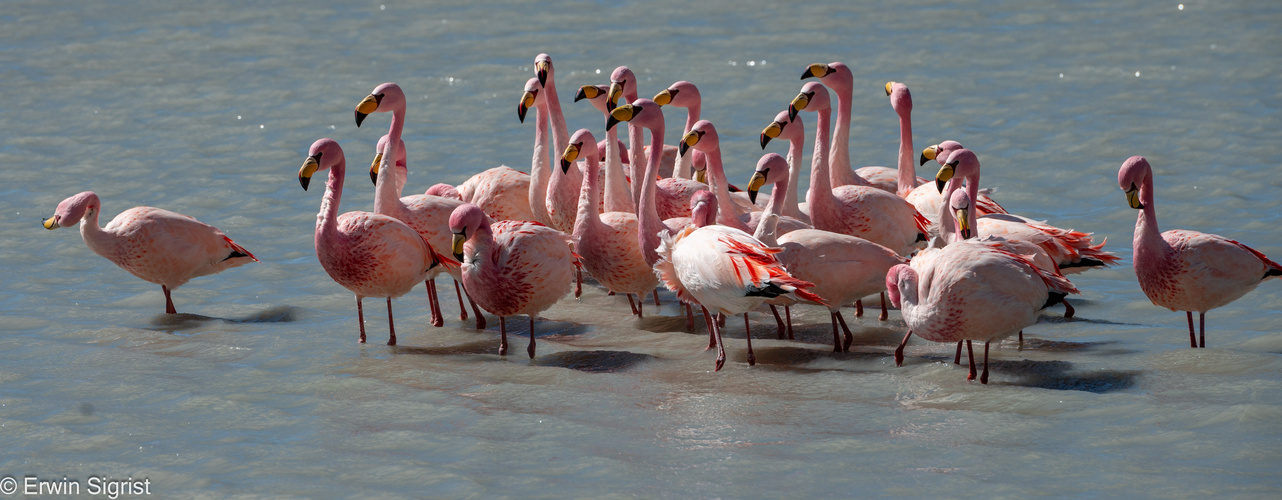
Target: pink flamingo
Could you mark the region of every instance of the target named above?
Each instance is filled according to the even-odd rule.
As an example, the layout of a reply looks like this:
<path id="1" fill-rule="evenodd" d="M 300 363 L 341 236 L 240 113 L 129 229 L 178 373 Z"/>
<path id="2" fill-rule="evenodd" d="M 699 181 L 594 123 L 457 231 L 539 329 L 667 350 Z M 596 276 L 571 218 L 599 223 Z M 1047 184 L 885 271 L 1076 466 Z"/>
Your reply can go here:
<path id="1" fill-rule="evenodd" d="M 676 147 L 664 145 L 654 148 L 646 148 L 642 146 L 644 139 L 640 131 L 634 131 L 629 126 L 629 162 L 632 168 L 631 176 L 634 180 L 647 162 L 647 157 L 654 151 L 661 151 L 660 167 L 657 172 L 660 177 L 665 177 L 662 173 L 672 173 L 677 155 Z M 607 96 L 607 106 L 612 111 L 617 105 L 621 97 L 624 103 L 632 103 L 639 97 L 634 73 L 627 66 L 619 66 L 611 74 L 611 83 Z M 634 183 L 633 188 L 634 201 L 640 196 L 640 187 Z M 679 202 L 683 205 L 689 201 L 687 197 Z M 686 216 L 690 214 L 680 214 Z"/>
<path id="2" fill-rule="evenodd" d="M 788 171 L 788 189 L 782 193 L 783 197 L 782 215 L 789 216 L 806 223 L 810 222 L 808 207 L 802 208 L 798 200 L 795 186 L 799 185 L 800 164 L 803 153 L 802 149 L 804 145 L 804 128 L 800 114 L 790 118 L 788 110 L 778 112 L 773 122 L 764 129 L 760 136 L 760 143 L 763 150 L 773 138 L 785 137 L 789 144 L 787 153 Z M 795 131 L 790 130 L 785 135 L 785 130 L 795 121 Z M 772 201 L 779 192 L 772 190 Z"/>
<path id="3" fill-rule="evenodd" d="M 696 122 L 689 133 L 684 135 L 678 147 L 679 156 L 685 157 L 688 150 L 702 151 L 706 156 L 709 186 L 718 199 L 718 208 L 717 223 L 739 229 L 745 232 L 752 231 L 761 212 L 755 208 L 755 198 L 743 192 L 730 193 L 730 185 L 724 172 L 718 133 L 715 126 L 706 119 Z M 809 225 L 790 218 L 782 225 L 781 230 L 785 232 L 795 229 L 810 227 Z"/>
<path id="4" fill-rule="evenodd" d="M 532 221 L 494 221 L 475 205 L 465 204 L 457 208 L 448 220 L 453 235 L 452 250 L 455 258 L 462 262 L 463 285 L 483 308 L 500 318 L 501 338 L 499 355 L 507 355 L 506 317 L 525 313 L 530 319 L 530 341 L 526 351 L 533 359 L 536 346 L 534 324 L 536 316 L 553 305 L 570 290 L 579 262 L 578 257 L 570 249 L 571 239 L 563 233 Z"/>
<path id="5" fill-rule="evenodd" d="M 925 241 L 928 221 L 911 205 L 901 198 L 880 189 L 853 185 L 831 187 L 828 169 L 829 127 L 831 108 L 829 92 L 820 82 L 807 82 L 789 106 L 789 115 L 794 118 L 800 110 L 817 112 L 816 141 L 808 199 L 811 221 L 815 228 L 860 237 L 887 247 L 902 255 L 907 255 L 915 251 L 917 242 Z M 801 134 L 799 123 L 790 128 Z"/>
<path id="6" fill-rule="evenodd" d="M 371 113 L 391 112 L 392 118 L 388 133 L 381 137 L 376 147 L 377 153 L 371 167 L 371 176 L 376 183 L 375 196 L 375 213 L 392 216 L 413 228 L 435 248 L 444 248 L 449 242 L 449 234 L 445 225 L 454 208 L 462 203 L 461 199 L 428 195 L 401 196 L 408 174 L 406 156 L 402 135 L 406 112 L 406 101 L 403 91 L 397 84 L 388 82 L 378 86 L 358 104 L 356 113 L 358 125 Z M 458 268 L 453 266 L 441 266 L 425 283 L 428 292 L 432 326 L 441 327 L 443 322 L 435 281 L 436 276 L 442 273 L 449 273 L 454 280 L 460 308 L 460 321 L 467 321 L 467 310 L 463 302 L 463 294 L 458 285 L 461 274 Z M 394 171 L 384 178 L 389 182 L 377 184 L 379 166 L 382 162 L 382 155 L 391 140 L 396 140 Z M 484 329 L 485 321 L 475 303 L 468 299 L 476 316 L 477 328 Z"/>
<path id="7" fill-rule="evenodd" d="M 701 95 L 698 89 L 692 82 L 682 80 L 674 83 L 664 90 L 654 96 L 653 101 L 660 106 L 670 105 L 687 109 L 687 117 L 682 135 L 689 133 L 696 122 L 700 121 L 701 109 Z M 690 179 L 692 174 L 691 158 L 683 155 L 678 155 L 673 171 L 673 178 Z"/>
<path id="8" fill-rule="evenodd" d="M 906 198 L 911 203 L 924 215 L 931 220 L 932 228 L 936 230 L 934 234 L 940 233 L 940 215 L 947 207 L 947 200 L 943 194 L 942 184 L 938 183 L 926 183 L 912 190 Z M 935 160 L 943 167 L 950 155 L 957 150 L 962 149 L 962 145 L 956 141 L 948 140 L 924 149 L 921 155 L 920 164 L 924 165 L 927 161 Z M 978 198 L 975 202 L 978 215 L 1004 214 L 1008 211 L 989 196 L 988 189 L 977 190 Z"/>
<path id="9" fill-rule="evenodd" d="M 536 129 L 529 201 L 531 208 L 535 215 L 535 220 L 562 232 L 572 232 L 577 211 L 577 191 L 582 183 L 582 171 L 576 167 L 560 173 L 551 167 L 547 141 L 547 132 L 550 128 L 549 121 L 552 115 L 549 111 L 548 92 L 540 87 L 538 78 L 533 78 L 528 81 L 522 98 L 518 106 L 518 117 L 523 121 L 528 109 L 533 108 L 535 112 Z M 558 151 L 564 151 L 563 145 Z"/>
<path id="10" fill-rule="evenodd" d="M 1153 176 L 1149 162 L 1143 156 L 1132 156 L 1123 163 L 1118 174 L 1118 182 L 1132 208 L 1140 210 L 1134 232 L 1134 268 L 1141 288 L 1153 304 L 1177 311 L 1186 311 L 1191 347 L 1205 347 L 1205 312 L 1236 300 L 1255 288 L 1260 282 L 1282 274 L 1282 266 L 1255 250 L 1241 243 L 1216 235 L 1187 230 L 1170 230 L 1160 234 L 1155 214 Z M 1194 337 L 1193 310 L 1199 313 L 1200 339 Z"/>
<path id="11" fill-rule="evenodd" d="M 438 264 L 457 265 L 436 253 L 417 231 L 393 217 L 375 213 L 356 211 L 338 214 L 345 173 L 345 159 L 342 149 L 335 140 L 324 138 L 312 143 L 308 156 L 299 172 L 299 181 L 304 190 L 308 188 L 311 177 L 318 171 L 330 170 L 315 229 L 315 244 L 318 260 L 332 279 L 355 294 L 361 343 L 366 341 L 362 301 L 366 297 L 386 297 L 389 317 L 389 345 L 396 345 L 391 299 L 408 293 L 417 283 L 424 282 Z M 380 169 L 379 178 L 391 175 L 386 166 Z M 384 153 L 384 162 L 395 156 Z"/>
<path id="12" fill-rule="evenodd" d="M 607 212 L 599 215 L 596 209 L 599 202 L 598 146 L 595 138 L 588 129 L 581 129 L 572 136 L 561 160 L 561 169 L 577 168 L 572 163 L 581 156 L 587 158 L 587 170 L 580 196 L 579 210 L 572 238 L 584 266 L 604 287 L 612 291 L 625 293 L 631 305 L 635 294 L 640 301 L 640 306 L 632 304 L 633 313 L 640 317 L 643 313 L 644 294 L 653 291 L 659 283 L 651 265 L 644 260 L 637 236 L 637 214 L 625 212 Z"/>
<path id="13" fill-rule="evenodd" d="M 714 224 L 700 227 L 691 225 L 674 234 L 663 232 L 658 252 L 661 257 L 654 268 L 668 289 L 676 292 L 679 300 L 688 303 L 695 302 L 702 305 L 718 350 L 715 368 L 718 372 L 726 362 L 720 324 L 727 316 L 744 314 L 749 365 L 756 365 L 746 313 L 757 307 L 766 299 L 786 295 L 823 305 L 825 300 L 807 290 L 813 285 L 791 276 L 775 256 L 781 249 L 770 248 L 743 231 L 721 225 Z M 717 314 L 716 321 L 708 316 L 709 308 Z"/>
<path id="14" fill-rule="evenodd" d="M 153 207 L 135 207 L 120 213 L 104 227 L 99 226 L 100 198 L 93 191 L 85 191 L 63 200 L 57 207 L 53 216 L 43 221 L 43 226 L 49 230 L 72 226 L 83 221 L 80 228 L 82 239 L 90 250 L 144 281 L 161 285 L 166 301 L 166 314 L 177 314 L 170 292 L 192 279 L 258 261 L 248 250 L 234 242 L 218 229 L 188 216 Z"/>
<path id="15" fill-rule="evenodd" d="M 902 365 L 904 347 L 912 334 L 937 342 L 985 341 L 984 369 L 980 381 L 986 385 L 988 378 L 988 355 L 990 343 L 1013 335 L 1036 322 L 1038 311 L 1069 293 L 1078 293 L 1071 283 L 1060 274 L 1039 269 L 1026 258 L 1001 249 L 1002 242 L 974 240 L 965 240 L 940 249 L 927 249 L 913 259 L 911 265 L 899 264 L 888 270 L 885 282 L 893 304 L 900 308 L 909 329 L 895 352 L 896 365 Z M 974 355 L 971 350 L 969 380 L 975 379 Z"/>
<path id="16" fill-rule="evenodd" d="M 611 128 L 608 132 L 602 149 L 605 172 L 603 194 L 604 212 L 623 212 L 636 213 L 636 205 L 627 175 L 624 171 L 621 144 L 617 137 L 617 129 Z M 580 88 L 575 97 L 576 102 L 585 99 L 608 119 L 612 109 L 607 100 L 608 86 L 585 85 Z"/>

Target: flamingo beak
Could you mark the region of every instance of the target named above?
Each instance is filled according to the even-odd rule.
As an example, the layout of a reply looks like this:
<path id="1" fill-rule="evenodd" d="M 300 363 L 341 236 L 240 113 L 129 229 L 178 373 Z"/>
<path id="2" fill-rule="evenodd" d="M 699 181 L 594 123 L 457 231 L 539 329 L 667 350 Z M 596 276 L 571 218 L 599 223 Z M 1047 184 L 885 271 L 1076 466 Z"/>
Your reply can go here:
<path id="1" fill-rule="evenodd" d="M 626 104 L 617 107 L 612 110 L 608 119 L 607 118 L 606 130 L 609 131 L 618 123 L 624 121 L 631 121 L 641 109 L 637 108 L 630 104 Z"/>
<path id="2" fill-rule="evenodd" d="M 1139 190 L 1133 183 L 1131 188 L 1125 191 L 1128 202 L 1132 209 L 1142 209 L 1145 208 L 1139 198 Z"/>
<path id="3" fill-rule="evenodd" d="M 957 222 L 960 233 L 963 239 L 970 239 L 973 235 L 972 229 L 970 226 L 968 218 L 967 210 L 959 208 L 955 210 L 955 218 Z"/>
<path id="4" fill-rule="evenodd" d="M 453 233 L 452 246 L 452 252 L 454 259 L 461 263 L 464 259 L 464 244 L 467 239 L 465 235 L 465 229 L 463 232 Z"/>
<path id="5" fill-rule="evenodd" d="M 583 99 L 593 99 L 601 95 L 601 90 L 597 87 L 593 85 L 585 85 L 580 87 L 575 96 L 574 101 L 577 102 Z"/>
<path id="6" fill-rule="evenodd" d="M 763 150 L 765 149 L 770 140 L 779 136 L 782 132 L 783 128 L 783 124 L 776 122 L 772 122 L 769 126 L 764 129 L 760 136 L 760 144 Z"/>
<path id="7" fill-rule="evenodd" d="M 653 101 L 660 106 L 664 106 L 671 103 L 672 99 L 679 91 L 672 89 L 665 89 L 659 93 L 654 96 Z"/>
<path id="8" fill-rule="evenodd" d="M 518 105 L 518 118 L 523 124 L 528 109 L 534 106 L 535 102 L 535 91 L 525 91 Z"/>
<path id="9" fill-rule="evenodd" d="M 802 80 L 812 77 L 821 78 L 830 74 L 831 74 L 832 70 L 827 64 L 817 63 L 808 66 L 805 72 L 804 71 L 800 78 Z"/>
<path id="10" fill-rule="evenodd" d="M 541 86 L 545 86 L 547 77 L 549 70 L 548 63 L 545 61 L 540 61 L 535 64 L 536 75 Z"/>
<path id="11" fill-rule="evenodd" d="M 695 171 L 694 176 L 694 180 L 704 184 L 708 184 L 707 179 L 707 169 L 706 168 L 699 170 Z"/>
<path id="12" fill-rule="evenodd" d="M 885 84 L 885 92 L 887 96 L 890 96 L 892 92 L 892 87 L 895 82 L 891 81 Z"/>
<path id="13" fill-rule="evenodd" d="M 49 230 L 53 230 L 58 228 L 60 226 L 59 222 L 60 216 L 55 215 L 42 221 L 43 227 Z"/>
<path id="14" fill-rule="evenodd" d="M 931 146 L 924 149 L 920 157 L 919 166 L 923 166 L 927 162 L 936 158 L 937 151 L 936 146 Z"/>
<path id="15" fill-rule="evenodd" d="M 701 131 L 692 130 L 684 136 L 678 146 L 679 153 L 679 157 L 684 157 L 686 152 L 692 147 L 698 144 L 703 134 Z"/>
<path id="16" fill-rule="evenodd" d="M 377 176 L 379 171 L 379 167 L 382 161 L 383 153 L 379 151 L 375 156 L 373 161 L 370 167 L 369 174 L 372 182 L 377 186 Z"/>
<path id="17" fill-rule="evenodd" d="M 804 93 L 799 93 L 791 102 L 788 110 L 790 119 L 795 119 L 799 111 L 806 109 L 810 100 L 811 96 Z"/>
<path id="18" fill-rule="evenodd" d="M 607 110 L 612 112 L 618 106 L 617 101 L 621 97 L 623 90 L 622 82 L 612 82 L 607 94 Z"/>
<path id="19" fill-rule="evenodd" d="M 381 94 L 377 95 L 370 94 L 359 103 L 355 109 L 355 121 L 358 128 L 359 128 L 366 117 L 377 110 L 382 98 Z"/>
<path id="20" fill-rule="evenodd" d="M 766 182 L 769 169 L 765 169 L 760 171 L 755 172 L 749 181 L 747 191 L 751 202 L 755 204 L 757 196 L 759 190 Z"/>
<path id="21" fill-rule="evenodd" d="M 576 161 L 580 153 L 579 146 L 575 144 L 569 144 L 562 156 L 560 163 L 563 174 L 567 174 L 570 165 L 575 161 Z"/>
<path id="22" fill-rule="evenodd" d="M 319 154 L 310 156 L 306 159 L 299 171 L 298 177 L 302 188 L 306 191 L 308 188 L 310 180 L 313 175 L 319 168 Z"/>
<path id="23" fill-rule="evenodd" d="M 951 179 L 952 179 L 955 173 L 955 164 L 944 164 L 936 175 L 936 185 L 939 192 L 943 192 L 945 184 Z"/>

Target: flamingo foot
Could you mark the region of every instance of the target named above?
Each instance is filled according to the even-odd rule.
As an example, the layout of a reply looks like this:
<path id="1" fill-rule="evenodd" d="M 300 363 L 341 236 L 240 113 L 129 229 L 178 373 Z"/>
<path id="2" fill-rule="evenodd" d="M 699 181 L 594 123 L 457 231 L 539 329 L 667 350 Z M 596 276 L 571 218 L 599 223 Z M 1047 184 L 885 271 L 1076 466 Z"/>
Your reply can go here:
<path id="1" fill-rule="evenodd" d="M 894 354 L 894 358 L 897 366 L 902 366 L 904 358 L 904 350 L 907 343 L 913 331 L 909 330 L 903 338 L 896 349 Z"/>
<path id="2" fill-rule="evenodd" d="M 629 300 L 629 304 L 634 315 L 640 315 L 633 298 L 632 294 L 628 293 L 629 294 L 625 294 Z"/>
<path id="3" fill-rule="evenodd" d="M 391 298 L 389 297 L 386 299 L 387 303 L 389 326 L 389 338 L 387 345 L 391 346 L 395 346 L 397 342 L 396 336 L 394 328 L 394 323 L 392 313 L 392 309 Z"/>
<path id="4" fill-rule="evenodd" d="M 166 300 L 166 314 L 175 314 L 177 313 L 171 297 L 171 290 L 166 286 L 162 284 L 162 290 L 164 293 Z"/>
<path id="5" fill-rule="evenodd" d="M 456 281 L 454 281 L 454 286 L 456 290 L 456 295 L 458 299 L 460 308 L 460 321 L 466 321 L 468 318 L 468 314 L 465 305 L 463 301 L 463 295 L 459 283 Z"/>
<path id="6" fill-rule="evenodd" d="M 856 303 L 856 316 L 857 318 L 861 318 L 863 316 L 864 312 L 862 302 L 862 300 L 857 300 Z"/>
<path id="7" fill-rule="evenodd" d="M 984 365 L 982 373 L 980 380 L 981 384 L 987 384 L 989 379 L 988 357 L 989 351 L 989 342 L 985 342 Z"/>
<path id="8" fill-rule="evenodd" d="M 842 344 L 840 334 L 838 329 L 837 318 L 835 314 L 830 314 L 830 319 L 832 326 L 832 330 L 834 345 L 833 352 L 842 352 Z"/>
<path id="9" fill-rule="evenodd" d="M 1061 300 L 1065 308 L 1064 318 L 1072 319 L 1075 315 L 1075 310 L 1073 306 L 1066 300 Z"/>
<path id="10" fill-rule="evenodd" d="M 443 327 L 443 316 L 441 312 L 434 280 L 429 279 L 424 282 L 426 286 L 429 299 L 429 306 L 431 314 L 431 324 L 435 327 Z"/>
<path id="11" fill-rule="evenodd" d="M 844 340 L 842 348 L 843 352 L 849 352 L 849 349 L 853 342 L 853 336 L 846 324 L 843 317 L 838 310 L 833 313 L 838 321 L 844 333 Z"/>
<path id="12" fill-rule="evenodd" d="M 535 356 L 536 348 L 536 344 L 534 326 L 534 316 L 531 314 L 530 319 L 529 331 L 530 339 L 529 343 L 527 347 L 527 353 L 532 360 Z"/>
<path id="13" fill-rule="evenodd" d="M 976 379 L 976 366 L 974 360 L 973 349 L 971 341 L 967 340 L 966 342 L 968 354 L 969 364 L 969 371 L 967 381 Z"/>
<path id="14" fill-rule="evenodd" d="M 879 321 L 884 321 L 888 320 L 888 312 L 886 299 L 885 292 L 881 292 L 880 296 L 881 300 L 881 312 L 879 316 Z"/>

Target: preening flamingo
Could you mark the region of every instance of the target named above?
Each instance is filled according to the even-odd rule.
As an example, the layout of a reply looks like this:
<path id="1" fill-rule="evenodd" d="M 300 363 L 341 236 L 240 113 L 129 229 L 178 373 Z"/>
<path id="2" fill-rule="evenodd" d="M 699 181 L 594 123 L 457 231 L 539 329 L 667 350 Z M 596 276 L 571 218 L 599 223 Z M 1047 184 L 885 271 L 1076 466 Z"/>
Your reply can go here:
<path id="1" fill-rule="evenodd" d="M 366 341 L 362 301 L 366 297 L 386 298 L 389 318 L 389 345 L 396 345 L 391 299 L 408 293 L 416 284 L 424 282 L 438 264 L 457 265 L 438 255 L 417 231 L 393 217 L 376 213 L 356 211 L 338 214 L 345 173 L 345 159 L 342 149 L 335 140 L 324 138 L 313 143 L 298 175 L 301 186 L 306 190 L 313 175 L 319 171 L 330 170 L 325 193 L 320 206 L 315 233 L 315 246 L 318 260 L 333 280 L 354 293 L 356 299 L 361 343 Z M 379 177 L 389 176 L 391 168 L 380 168 Z M 385 153 L 384 163 L 392 157 Z"/>
<path id="2" fill-rule="evenodd" d="M 43 221 L 43 226 L 49 230 L 81 224 L 81 237 L 89 249 L 142 280 L 161 285 L 166 301 L 166 314 L 177 314 L 170 292 L 192 279 L 258 261 L 248 250 L 234 242 L 218 229 L 188 216 L 157 208 L 143 206 L 132 208 L 120 213 L 103 228 L 98 224 L 102 205 L 99 198 L 93 191 L 85 191 L 63 200 L 57 207 L 53 216 Z"/>
<path id="3" fill-rule="evenodd" d="M 633 305 L 633 313 L 641 317 L 643 313 L 644 295 L 657 288 L 658 280 L 651 265 L 644 260 L 637 235 L 637 214 L 625 212 L 608 212 L 598 215 L 599 192 L 598 146 L 595 138 L 588 129 L 581 129 L 572 136 L 560 162 L 562 170 L 577 168 L 573 163 L 580 157 L 587 158 L 587 168 L 580 196 L 579 209 L 572 238 L 585 268 L 608 290 L 626 294 L 631 304 L 635 294 L 641 304 Z"/>
<path id="4" fill-rule="evenodd" d="M 1216 235 L 1187 230 L 1171 230 L 1159 233 L 1155 212 L 1153 174 L 1149 163 L 1143 156 L 1132 156 L 1123 163 L 1118 174 L 1118 182 L 1132 208 L 1139 210 L 1133 239 L 1134 267 L 1141 288 L 1153 304 L 1177 311 L 1186 311 L 1191 347 L 1205 347 L 1205 313 L 1234 301 L 1255 288 L 1262 281 L 1282 275 L 1282 266 L 1255 250 L 1241 243 Z M 1199 338 L 1194 338 L 1193 311 L 1199 312 Z"/>
<path id="5" fill-rule="evenodd" d="M 1069 293 L 1078 293 L 1071 283 L 1060 274 L 1039 269 L 1026 258 L 1001 249 L 1001 242 L 971 239 L 949 245 L 941 249 L 926 249 L 914 257 L 910 265 L 901 264 L 893 266 L 886 275 L 885 282 L 893 304 L 901 308 L 902 315 L 909 329 L 895 353 L 896 364 L 902 364 L 904 346 L 912 334 L 934 342 L 985 341 L 984 369 L 980 381 L 987 384 L 989 343 L 1013 335 L 1037 321 L 1037 312 Z M 975 379 L 975 364 L 972 350 L 968 380 Z"/>
<path id="6" fill-rule="evenodd" d="M 530 357 L 534 357 L 536 345 L 534 325 L 537 314 L 549 308 L 569 292 L 576 273 L 579 258 L 570 249 L 571 239 L 561 232 L 532 221 L 494 221 L 475 205 L 465 204 L 457 208 L 449 219 L 450 230 L 454 233 L 452 247 L 453 256 L 461 262 L 464 286 L 480 306 L 500 318 L 501 336 L 499 355 L 507 355 L 506 317 L 524 313 L 530 317 L 530 341 L 526 350 Z"/>

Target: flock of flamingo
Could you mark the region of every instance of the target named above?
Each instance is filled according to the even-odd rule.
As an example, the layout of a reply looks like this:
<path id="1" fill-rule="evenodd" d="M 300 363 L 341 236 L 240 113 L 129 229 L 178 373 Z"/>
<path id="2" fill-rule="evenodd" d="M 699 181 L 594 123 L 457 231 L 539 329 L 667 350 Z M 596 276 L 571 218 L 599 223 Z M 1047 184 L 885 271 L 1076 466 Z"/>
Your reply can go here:
<path id="1" fill-rule="evenodd" d="M 910 336 L 957 344 L 956 364 L 965 343 L 970 358 L 968 380 L 977 378 L 972 341 L 985 341 L 982 383 L 988 383 L 988 344 L 1023 332 L 1044 308 L 1063 302 L 1068 317 L 1074 313 L 1065 296 L 1079 292 L 1064 275 L 1119 261 L 1087 234 L 1010 214 L 979 187 L 980 163 L 976 153 L 951 140 L 923 149 L 919 165 L 935 160 L 940 166 L 933 182 L 915 175 L 910 90 L 903 83 L 886 83 L 885 91 L 899 119 L 900 143 L 896 167 L 852 168 L 849 152 L 853 75 L 844 63 L 814 64 L 804 69 L 802 90 L 764 128 L 759 142 L 788 141 L 787 157 L 772 152 L 762 156 L 744 191 L 730 185 L 724 172 L 716 126 L 700 117 L 701 94 L 692 82 L 679 81 L 650 99 L 639 98 L 635 75 L 626 66 L 615 69 L 607 85 L 584 85 L 575 96 L 601 110 L 607 122 L 603 141 L 586 128 L 569 135 L 558 98 L 551 57 L 539 54 L 518 106 L 521 122 L 532 109 L 536 129 L 530 173 L 502 166 L 480 172 L 458 186 L 436 184 L 421 194 L 402 196 L 408 170 L 402 136 L 407 101 L 398 84 L 380 84 L 354 108 L 357 127 L 372 113 L 391 113 L 390 130 L 380 138 L 370 172 L 375 187 L 375 212 L 338 212 L 346 171 L 344 152 L 333 138 L 315 140 L 297 177 L 305 191 L 316 172 L 329 171 L 314 235 L 317 258 L 332 279 L 355 294 L 361 343 L 366 341 L 362 302 L 367 297 L 387 299 L 390 346 L 396 344 L 391 300 L 425 282 L 434 327 L 444 324 L 434 278 L 443 273 L 453 278 L 464 322 L 469 302 L 478 329 L 486 328 L 482 309 L 500 318 L 500 356 L 508 353 L 506 318 L 523 314 L 530 318 L 529 356 L 535 357 L 534 319 L 571 291 L 580 295 L 584 270 L 608 292 L 626 295 L 635 316 L 642 317 L 645 299 L 662 283 L 686 306 L 687 328 L 693 328 L 693 306 L 701 308 L 720 371 L 726 359 L 721 333 L 727 316 L 746 315 L 766 302 L 776 318 L 780 338 L 793 338 L 790 306 L 805 303 L 830 310 L 834 351 L 848 350 L 853 339 L 839 308 L 853 303 L 861 316 L 864 297 L 881 294 L 881 320 L 887 320 L 886 294 L 909 328 L 894 354 L 898 365 Z M 1117 182 L 1139 214 L 1134 233 L 1134 268 L 1142 290 L 1154 304 L 1187 313 L 1191 346 L 1205 348 L 1205 313 L 1239 298 L 1265 280 L 1282 274 L 1282 266 L 1241 243 L 1212 234 L 1177 229 L 1160 234 L 1156 223 L 1152 169 L 1145 157 L 1133 156 L 1121 164 Z M 176 312 L 169 292 L 192 279 L 258 260 L 216 228 L 189 217 L 153 207 L 131 208 L 100 227 L 100 199 L 89 190 L 64 200 L 42 225 L 49 230 L 78 224 L 88 248 L 139 278 L 163 286 L 167 314 Z M 815 114 L 810 184 L 803 203 L 796 195 L 805 139 L 803 116 Z M 664 105 L 687 109 L 687 118 L 677 147 L 664 144 Z M 1201 336 L 1194 335 L 1193 312 L 1199 312 Z M 767 200 L 757 196 L 766 185 L 774 185 Z M 749 333 L 746 361 L 755 364 Z M 627 148 L 617 135 L 627 125 Z"/>

